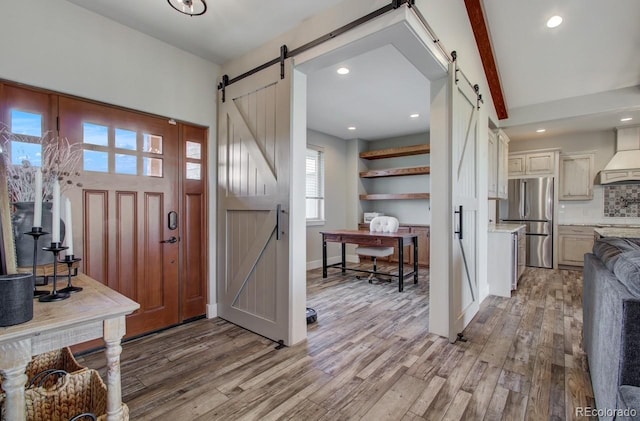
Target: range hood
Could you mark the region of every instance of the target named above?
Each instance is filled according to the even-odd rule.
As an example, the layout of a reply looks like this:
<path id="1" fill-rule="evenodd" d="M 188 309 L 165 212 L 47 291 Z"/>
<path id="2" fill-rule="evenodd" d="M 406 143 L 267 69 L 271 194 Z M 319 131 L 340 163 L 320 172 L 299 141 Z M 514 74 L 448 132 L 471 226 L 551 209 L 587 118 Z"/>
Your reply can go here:
<path id="1" fill-rule="evenodd" d="M 606 184 L 624 182 L 635 182 L 640 183 L 640 126 L 633 127 L 617 128 L 616 143 L 616 153 L 605 167 L 600 173 L 600 184 Z"/>

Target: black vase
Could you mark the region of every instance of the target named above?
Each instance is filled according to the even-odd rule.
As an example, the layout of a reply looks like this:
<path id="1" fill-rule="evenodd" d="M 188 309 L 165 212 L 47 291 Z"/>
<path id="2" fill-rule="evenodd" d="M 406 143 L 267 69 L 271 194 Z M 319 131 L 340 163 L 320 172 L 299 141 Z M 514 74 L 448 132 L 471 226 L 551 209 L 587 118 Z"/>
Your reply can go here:
<path id="1" fill-rule="evenodd" d="M 33 261 L 34 240 L 31 236 L 23 234 L 32 231 L 34 212 L 34 202 L 18 202 L 13 204 L 14 210 L 12 217 L 12 223 L 15 243 L 17 262 L 17 267 L 32 267 Z M 53 253 L 42 251 L 42 247 L 49 247 L 51 243 L 52 213 L 52 202 L 44 202 L 42 208 L 42 230 L 50 234 L 40 236 L 38 240 L 38 257 L 36 263 L 38 265 L 52 264 L 54 259 Z M 60 224 L 60 241 L 64 241 L 65 227 L 61 219 Z"/>

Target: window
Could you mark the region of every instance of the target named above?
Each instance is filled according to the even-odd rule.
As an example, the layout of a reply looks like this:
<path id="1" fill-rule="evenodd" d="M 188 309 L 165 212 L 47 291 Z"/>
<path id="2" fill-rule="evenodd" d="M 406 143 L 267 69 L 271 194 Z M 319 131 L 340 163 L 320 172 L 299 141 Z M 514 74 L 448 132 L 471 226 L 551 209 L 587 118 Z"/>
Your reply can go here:
<path id="1" fill-rule="evenodd" d="M 83 122 L 83 142 L 84 146 L 83 165 L 84 171 L 89 171 L 130 175 L 139 175 L 153 177 L 163 177 L 162 143 L 163 136 L 114 127 L 87 122 Z"/>
<path id="2" fill-rule="evenodd" d="M 308 146 L 306 153 L 306 217 L 308 225 L 320 224 L 324 222 L 324 149 L 313 146 Z"/>
<path id="3" fill-rule="evenodd" d="M 11 163 L 14 165 L 22 165 L 26 160 L 33 166 L 40 167 L 42 164 L 42 151 L 41 138 L 43 135 L 43 120 L 42 115 L 19 110 L 14 108 L 11 112 L 11 133 L 17 136 L 11 138 L 10 145 L 10 151 Z"/>

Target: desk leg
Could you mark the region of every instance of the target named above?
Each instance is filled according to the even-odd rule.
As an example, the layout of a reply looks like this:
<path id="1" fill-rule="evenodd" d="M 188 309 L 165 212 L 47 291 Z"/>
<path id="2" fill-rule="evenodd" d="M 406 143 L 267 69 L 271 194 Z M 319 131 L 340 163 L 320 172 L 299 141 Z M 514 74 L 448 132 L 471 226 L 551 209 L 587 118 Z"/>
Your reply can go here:
<path id="1" fill-rule="evenodd" d="M 398 249 L 399 262 L 398 266 L 399 284 L 399 292 L 403 292 L 403 285 L 404 275 L 403 271 L 404 259 L 404 248 L 403 239 L 399 237 L 398 243 L 399 251 Z"/>
<path id="2" fill-rule="evenodd" d="M 322 262 L 323 267 L 322 276 L 323 278 L 327 278 L 327 243 L 323 234 L 322 253 Z"/>
<path id="3" fill-rule="evenodd" d="M 342 268 L 342 274 L 345 274 L 346 272 L 346 245 L 343 241 L 343 243 L 341 243 L 341 250 Z"/>
<path id="4" fill-rule="evenodd" d="M 418 261 L 418 240 L 417 236 L 413 237 L 414 253 L 413 260 L 414 258 L 414 284 L 418 284 L 418 266 L 419 268 Z"/>
<path id="5" fill-rule="evenodd" d="M 106 348 L 105 352 L 107 361 L 107 421 L 120 421 L 122 417 L 122 402 L 121 383 L 120 360 L 120 355 L 122 351 L 121 340 L 125 333 L 126 326 L 124 316 L 104 321 L 104 339 L 106 344 Z"/>
<path id="6" fill-rule="evenodd" d="M 31 359 L 31 344 L 30 340 L 24 340 L 16 342 L 4 344 L 0 346 L 0 354 L 2 357 L 0 360 L 0 373 L 4 378 L 2 386 L 5 393 L 5 403 L 3 419 L 14 421 L 24 421 L 26 418 L 26 413 L 24 388 L 27 381 L 27 377 L 25 371 L 27 365 Z"/>

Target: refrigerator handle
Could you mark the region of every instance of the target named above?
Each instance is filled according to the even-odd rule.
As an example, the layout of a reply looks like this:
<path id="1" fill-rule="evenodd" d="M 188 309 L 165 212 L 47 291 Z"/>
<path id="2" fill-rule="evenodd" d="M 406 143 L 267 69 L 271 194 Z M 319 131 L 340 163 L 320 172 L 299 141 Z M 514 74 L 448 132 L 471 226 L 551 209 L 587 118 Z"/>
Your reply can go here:
<path id="1" fill-rule="evenodd" d="M 519 213 L 521 218 L 524 219 L 525 215 L 525 194 L 526 182 L 522 181 L 519 183 L 521 184 L 520 189 L 520 193 L 519 208 L 520 206 Z"/>
<path id="2" fill-rule="evenodd" d="M 529 217 L 530 212 L 529 211 L 529 205 L 527 199 L 527 183 L 525 180 L 523 183 L 523 211 L 525 219 Z"/>

